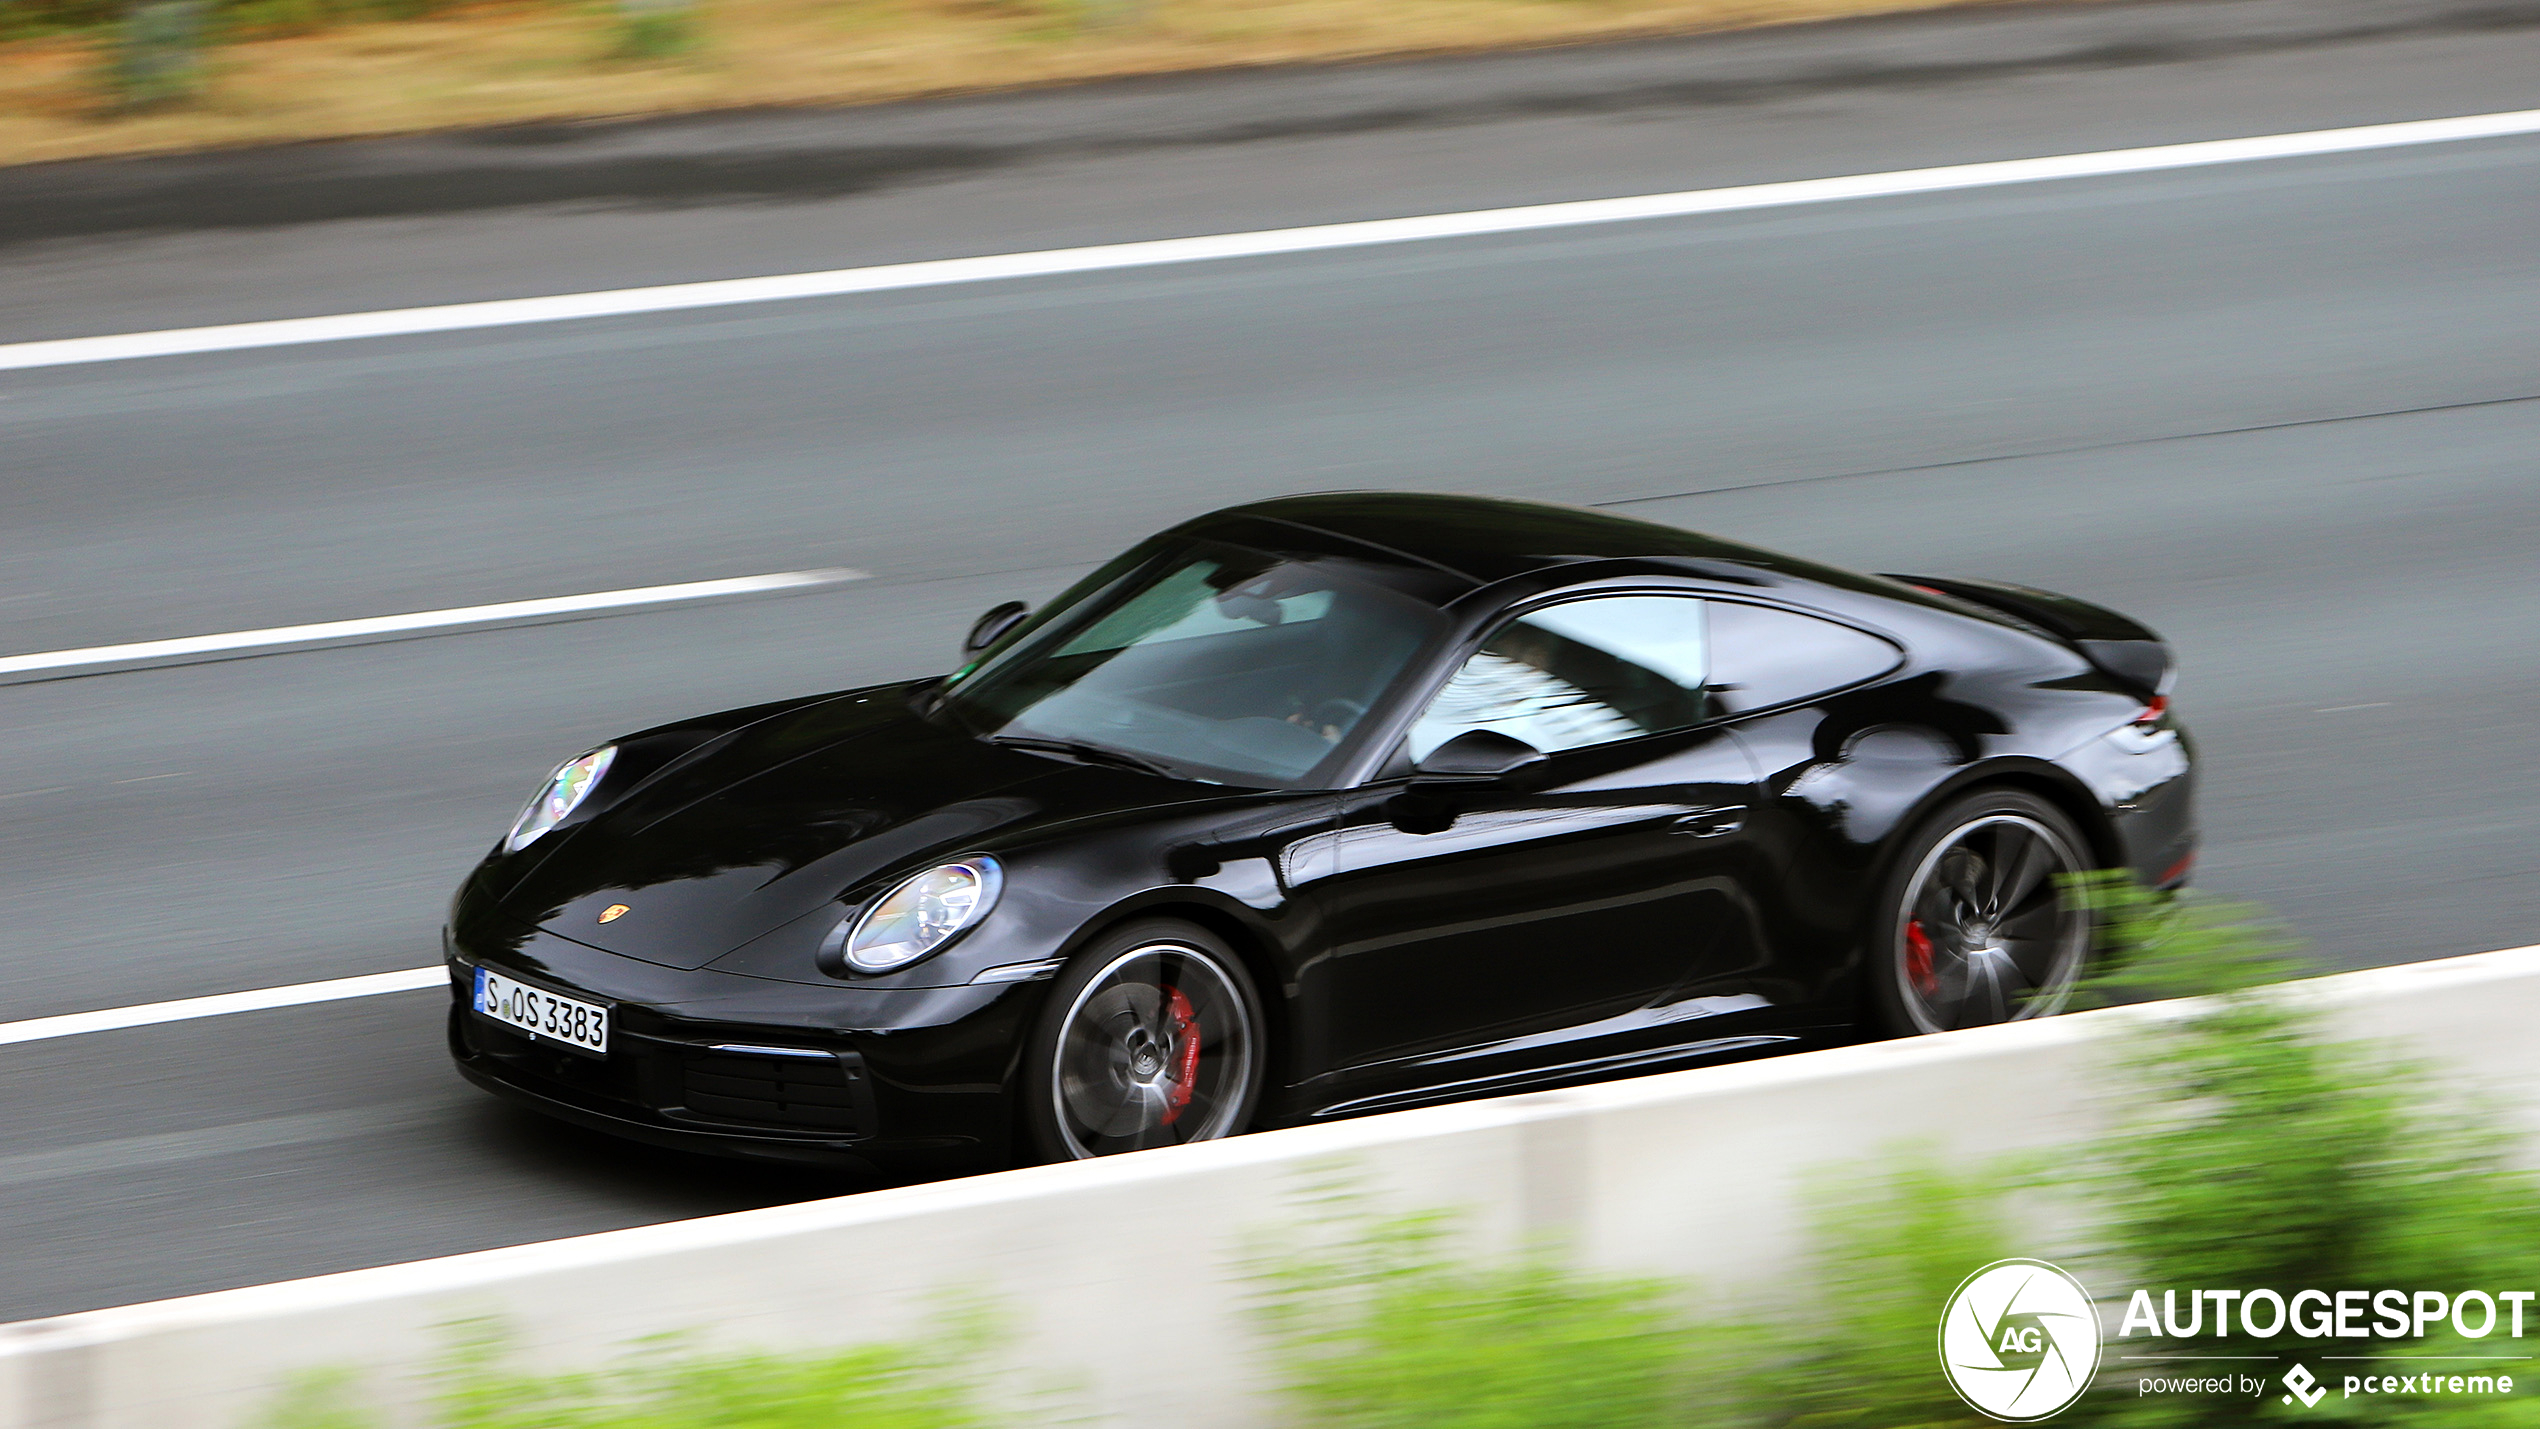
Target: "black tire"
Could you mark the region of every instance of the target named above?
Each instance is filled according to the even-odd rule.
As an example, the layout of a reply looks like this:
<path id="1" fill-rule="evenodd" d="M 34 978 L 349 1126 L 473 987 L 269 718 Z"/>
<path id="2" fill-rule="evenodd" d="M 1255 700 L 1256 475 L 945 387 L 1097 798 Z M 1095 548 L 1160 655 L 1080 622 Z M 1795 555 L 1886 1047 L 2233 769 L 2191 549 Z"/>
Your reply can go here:
<path id="1" fill-rule="evenodd" d="M 1261 1000 L 1240 959 L 1216 936 L 1180 920 L 1142 919 L 1106 933 L 1075 955 L 1053 986 L 1027 1047 L 1022 1078 L 1021 1149 L 1026 1156 L 1051 1162 L 1236 1135 L 1250 1126 L 1258 1106 L 1268 1061 Z"/>
<path id="2" fill-rule="evenodd" d="M 1990 787 L 1962 796 L 1926 819 L 1903 839 L 1874 905 L 1865 950 L 1872 1005 L 1882 1029 L 1893 1035 L 1915 1035 L 2050 1015 L 2065 1006 L 2090 954 L 2094 931 L 2088 914 L 2065 905 L 2059 875 L 2087 870 L 2090 846 L 2069 817 L 2042 798 L 2016 789 Z"/>

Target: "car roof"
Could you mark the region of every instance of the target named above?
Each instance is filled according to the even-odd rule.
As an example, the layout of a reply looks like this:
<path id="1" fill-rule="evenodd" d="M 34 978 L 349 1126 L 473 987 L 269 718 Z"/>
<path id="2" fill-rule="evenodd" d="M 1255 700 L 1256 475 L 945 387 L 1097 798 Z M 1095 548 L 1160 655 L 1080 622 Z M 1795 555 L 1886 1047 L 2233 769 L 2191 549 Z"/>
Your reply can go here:
<path id="1" fill-rule="evenodd" d="M 1731 562 L 1808 580 L 1822 580 L 1834 573 L 1822 565 L 1692 531 L 1584 507 L 1472 495 L 1368 491 L 1294 496 L 1228 508 L 1187 524 L 1182 530 L 1200 536 L 1264 521 L 1341 538 L 1411 562 L 1451 572 L 1480 585 L 1579 562 L 1673 558 Z"/>

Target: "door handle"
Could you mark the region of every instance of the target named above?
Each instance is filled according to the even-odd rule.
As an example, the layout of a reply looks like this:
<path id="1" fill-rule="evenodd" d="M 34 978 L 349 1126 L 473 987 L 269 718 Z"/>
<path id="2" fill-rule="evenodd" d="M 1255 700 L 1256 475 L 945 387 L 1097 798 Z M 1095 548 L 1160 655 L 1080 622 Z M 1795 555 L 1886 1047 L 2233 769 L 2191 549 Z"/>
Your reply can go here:
<path id="1" fill-rule="evenodd" d="M 1736 833 L 1742 828 L 1747 812 L 1746 806 L 1726 805 L 1697 809 L 1674 818 L 1671 833 L 1700 838 L 1718 837 Z"/>

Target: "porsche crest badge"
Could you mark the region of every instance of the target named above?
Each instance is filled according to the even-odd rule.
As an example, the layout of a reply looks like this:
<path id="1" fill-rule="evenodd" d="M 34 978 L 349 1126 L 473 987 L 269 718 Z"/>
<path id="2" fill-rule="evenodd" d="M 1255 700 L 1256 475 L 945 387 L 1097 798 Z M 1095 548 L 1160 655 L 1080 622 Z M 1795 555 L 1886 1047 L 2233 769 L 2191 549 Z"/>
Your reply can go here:
<path id="1" fill-rule="evenodd" d="M 630 911 L 630 906 L 621 903 L 609 905 L 599 913 L 597 921 L 602 924 L 610 923 L 621 917 Z"/>

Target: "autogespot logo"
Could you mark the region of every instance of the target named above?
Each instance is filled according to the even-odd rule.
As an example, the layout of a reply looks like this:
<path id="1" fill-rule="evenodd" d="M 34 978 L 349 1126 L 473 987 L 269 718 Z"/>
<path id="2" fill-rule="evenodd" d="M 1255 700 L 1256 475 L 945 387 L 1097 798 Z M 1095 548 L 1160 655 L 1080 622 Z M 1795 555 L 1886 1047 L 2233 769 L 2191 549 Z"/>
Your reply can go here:
<path id="1" fill-rule="evenodd" d="M 2055 1266 L 2037 1260 L 2009 1259 L 1983 1267 L 1961 1283 L 1944 1308 L 1939 1335 L 1940 1355 L 1949 1383 L 1970 1406 L 1990 1418 L 2010 1423 L 2046 1419 L 2074 1403 L 2090 1385 L 2100 1358 L 2100 1327 L 2091 1299 L 2078 1281 Z"/>

